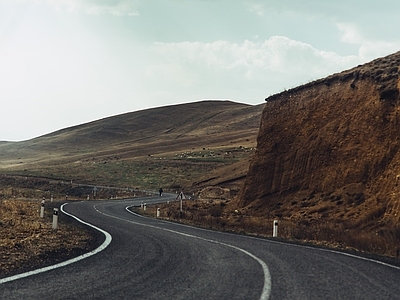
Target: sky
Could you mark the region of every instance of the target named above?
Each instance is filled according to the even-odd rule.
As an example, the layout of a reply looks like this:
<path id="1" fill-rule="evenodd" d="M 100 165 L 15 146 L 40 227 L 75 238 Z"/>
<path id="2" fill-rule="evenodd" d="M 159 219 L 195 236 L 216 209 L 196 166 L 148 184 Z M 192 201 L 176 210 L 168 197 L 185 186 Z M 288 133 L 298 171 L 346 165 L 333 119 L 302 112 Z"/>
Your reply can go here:
<path id="1" fill-rule="evenodd" d="M 353 67 L 400 50 L 400 7 L 396 0 L 163 0 L 0 0 L 0 141 L 18 141 L 31 139 L 57 130 L 124 113 L 162 106 L 193 102 L 208 99 L 225 99 L 254 105 L 263 103 L 268 96 Z"/>

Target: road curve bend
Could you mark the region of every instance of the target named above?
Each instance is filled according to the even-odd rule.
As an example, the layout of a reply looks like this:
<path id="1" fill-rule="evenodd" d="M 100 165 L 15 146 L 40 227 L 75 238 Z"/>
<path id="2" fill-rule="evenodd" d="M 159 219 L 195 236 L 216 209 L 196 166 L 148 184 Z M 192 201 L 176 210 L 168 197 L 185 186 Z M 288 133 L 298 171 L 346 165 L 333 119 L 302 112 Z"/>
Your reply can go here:
<path id="1" fill-rule="evenodd" d="M 400 299 L 400 268 L 346 254 L 240 235 L 211 231 L 140 216 L 133 214 L 125 208 L 145 202 L 150 203 L 173 200 L 173 194 L 163 197 L 148 197 L 144 199 L 76 202 L 63 207 L 64 213 L 73 216 L 103 232 L 106 237 L 100 251 L 75 261 L 42 271 L 11 279 L 7 278 L 0 279 L 0 299 L 79 299 L 84 298 L 107 299 L 320 299 Z"/>

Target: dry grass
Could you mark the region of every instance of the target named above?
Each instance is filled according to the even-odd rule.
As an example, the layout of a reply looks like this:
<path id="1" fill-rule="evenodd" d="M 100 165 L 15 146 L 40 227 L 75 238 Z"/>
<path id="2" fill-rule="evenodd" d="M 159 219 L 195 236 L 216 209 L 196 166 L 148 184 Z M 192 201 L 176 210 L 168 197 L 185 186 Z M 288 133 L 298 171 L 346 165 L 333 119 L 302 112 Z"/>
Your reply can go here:
<path id="1" fill-rule="evenodd" d="M 46 209 L 44 219 L 39 218 L 40 201 L 4 200 L 0 200 L 0 278 L 20 270 L 26 270 L 42 266 L 46 264 L 64 259 L 71 255 L 77 254 L 86 250 L 91 238 L 89 234 L 83 230 L 60 222 L 57 230 L 52 230 L 52 209 Z"/>
<path id="2" fill-rule="evenodd" d="M 49 200 L 52 194 L 54 199 L 66 199 L 66 195 L 68 195 L 68 199 L 81 200 L 87 199 L 88 194 L 91 199 L 100 199 L 123 198 L 138 196 L 142 196 L 144 194 L 137 189 L 129 188 L 106 188 L 96 187 L 96 191 L 95 194 L 93 186 L 73 183 L 69 180 L 58 180 L 40 177 L 16 176 L 0 174 L 0 199 L 8 199 L 12 198 L 27 199 L 40 199 L 44 197 Z"/>
<path id="3" fill-rule="evenodd" d="M 382 229 L 370 230 L 357 228 L 357 225 L 350 222 L 344 223 L 335 223 L 327 221 L 322 222 L 296 221 L 288 219 L 278 218 L 278 237 L 289 240 L 315 244 L 335 248 L 349 250 L 353 250 L 386 256 L 400 258 L 400 225 L 396 224 L 390 225 L 386 224 Z M 245 211 L 233 210 L 230 206 L 230 201 L 220 200 L 199 200 L 195 201 L 184 201 L 182 214 L 180 211 L 179 201 L 150 206 L 145 211 L 137 209 L 140 213 L 155 217 L 157 208 L 160 208 L 160 218 L 198 226 L 211 229 L 227 231 L 258 236 L 268 237 L 272 237 L 272 230 L 273 218 L 247 215 Z M 372 217 L 377 216 L 373 212 Z"/>

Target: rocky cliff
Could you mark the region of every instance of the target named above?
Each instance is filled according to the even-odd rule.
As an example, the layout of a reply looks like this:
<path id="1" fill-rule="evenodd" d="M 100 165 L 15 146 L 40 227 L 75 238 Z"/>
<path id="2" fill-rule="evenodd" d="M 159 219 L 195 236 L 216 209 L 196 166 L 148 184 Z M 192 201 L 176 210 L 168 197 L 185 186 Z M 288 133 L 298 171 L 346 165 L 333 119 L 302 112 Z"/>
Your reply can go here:
<path id="1" fill-rule="evenodd" d="M 399 76 L 400 52 L 391 55 L 351 69 L 272 96 L 267 98 L 261 121 L 256 153 L 251 162 L 245 183 L 237 197 L 238 205 L 243 208 L 249 208 L 285 218 L 306 218 L 313 220 L 334 218 L 358 220 L 362 222 L 398 223 L 400 215 L 400 126 Z"/>

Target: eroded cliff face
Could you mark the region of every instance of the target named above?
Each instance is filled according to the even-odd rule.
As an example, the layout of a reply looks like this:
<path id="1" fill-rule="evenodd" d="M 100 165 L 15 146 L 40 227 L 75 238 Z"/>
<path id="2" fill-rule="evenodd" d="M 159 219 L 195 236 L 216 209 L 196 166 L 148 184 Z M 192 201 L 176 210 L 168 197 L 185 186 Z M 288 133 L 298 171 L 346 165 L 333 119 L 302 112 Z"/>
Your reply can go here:
<path id="1" fill-rule="evenodd" d="M 237 200 L 240 207 L 249 207 L 286 217 L 293 217 L 302 210 L 303 216 L 307 214 L 307 201 L 317 195 L 322 201 L 328 194 L 333 206 L 326 208 L 327 217 L 362 218 L 373 210 L 379 211 L 377 218 L 398 222 L 400 214 L 400 119 L 399 82 L 400 52 L 394 54 L 285 92 L 267 98 L 261 121 L 257 149 L 250 165 L 245 183 L 238 196 Z"/>

